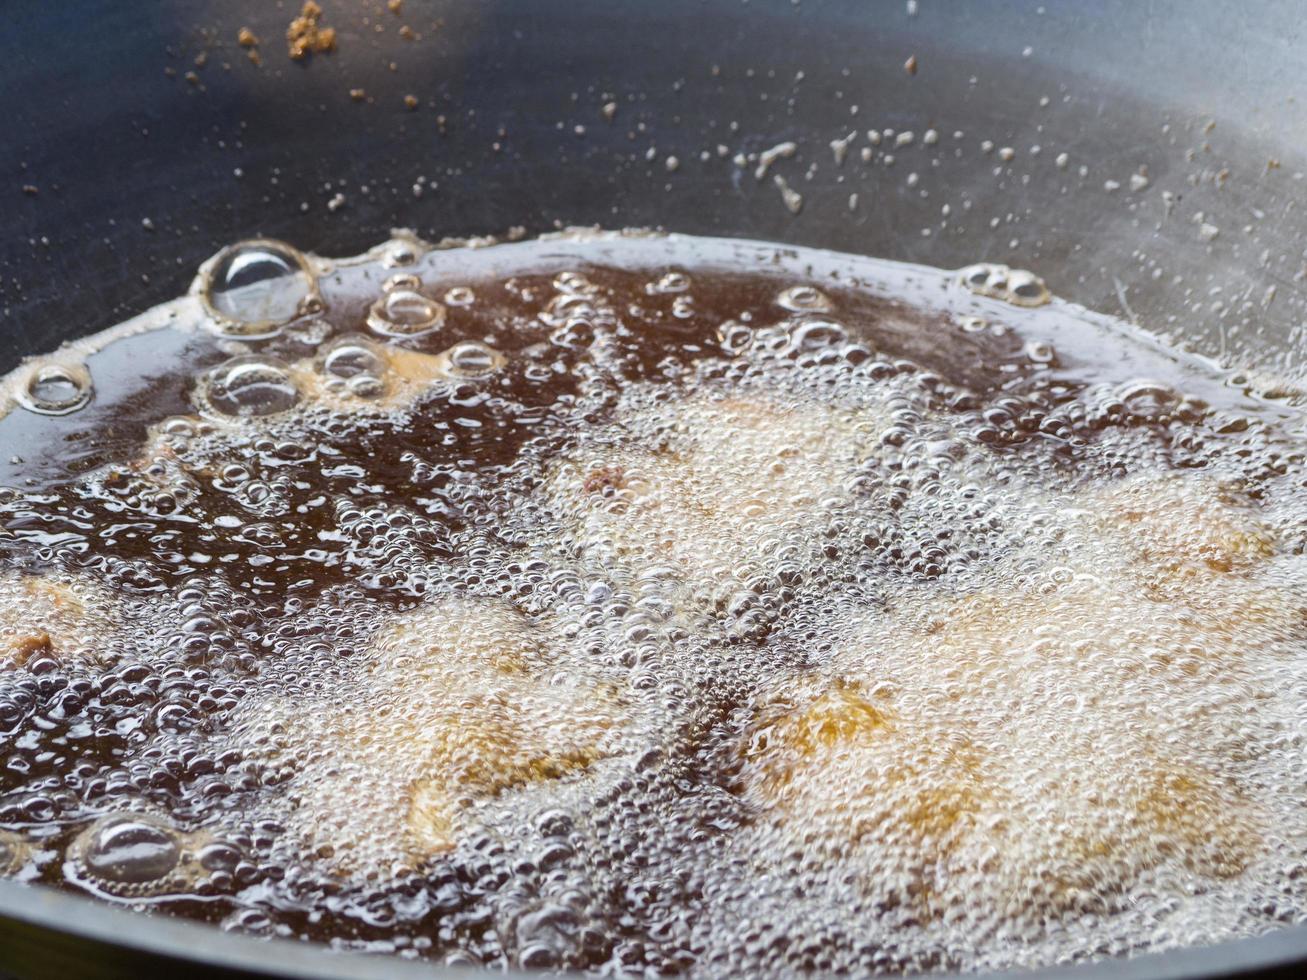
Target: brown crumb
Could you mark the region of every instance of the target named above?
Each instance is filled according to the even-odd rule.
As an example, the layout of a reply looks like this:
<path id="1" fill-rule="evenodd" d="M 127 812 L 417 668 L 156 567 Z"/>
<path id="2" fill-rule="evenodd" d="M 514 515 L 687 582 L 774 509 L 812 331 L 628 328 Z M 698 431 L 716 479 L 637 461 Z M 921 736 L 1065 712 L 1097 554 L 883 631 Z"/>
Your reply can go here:
<path id="1" fill-rule="evenodd" d="M 407 25 L 403 25 L 399 29 L 398 33 L 400 37 L 406 40 L 414 40 L 416 35 L 412 28 Z"/>
<path id="2" fill-rule="evenodd" d="M 1281 165 L 1280 161 L 1276 158 L 1269 158 L 1266 165 L 1266 170 L 1268 171 L 1279 169 Z"/>
<path id="3" fill-rule="evenodd" d="M 336 33 L 334 28 L 318 26 L 323 10 L 314 0 L 305 0 L 299 16 L 290 22 L 286 34 L 289 56 L 295 60 L 301 60 L 312 53 L 325 53 L 335 50 Z"/>
<path id="4" fill-rule="evenodd" d="M 355 101 L 363 101 L 366 97 L 366 91 L 362 88 L 352 88 L 349 93 L 351 98 Z"/>
<path id="5" fill-rule="evenodd" d="M 252 48 L 247 51 L 247 57 L 254 65 L 258 66 L 262 63 L 260 54 L 257 48 Z"/>
<path id="6" fill-rule="evenodd" d="M 168 77 L 176 77 L 176 69 L 171 66 L 165 66 L 164 70 L 164 74 Z"/>
<path id="7" fill-rule="evenodd" d="M 43 631 L 35 631 L 29 635 L 19 638 L 12 642 L 9 662 L 16 666 L 22 667 L 34 656 L 40 654 L 48 654 L 53 650 L 50 635 Z"/>
<path id="8" fill-rule="evenodd" d="M 198 74 L 193 71 L 187 71 L 183 76 L 186 81 L 191 84 L 197 86 L 201 83 Z"/>
<path id="9" fill-rule="evenodd" d="M 407 109 L 411 111 L 416 109 L 419 105 L 419 101 L 413 94 L 408 94 L 404 96 L 404 103 Z"/>
<path id="10" fill-rule="evenodd" d="M 389 11 L 398 16 L 401 13 L 402 9 L 403 0 L 387 0 L 387 7 Z"/>
<path id="11" fill-rule="evenodd" d="M 28 184 L 22 185 L 22 192 L 27 195 L 32 196 L 36 196 L 39 192 L 37 185 Z"/>
<path id="12" fill-rule="evenodd" d="M 237 42 L 241 47 L 250 48 L 257 47 L 260 42 L 258 38 L 249 27 L 244 26 L 239 29 L 237 37 Z"/>
<path id="13" fill-rule="evenodd" d="M 200 52 L 194 59 L 194 63 L 195 67 L 200 68 L 204 67 L 207 63 L 207 52 Z"/>
<path id="14" fill-rule="evenodd" d="M 904 69 L 908 75 L 913 76 L 917 73 L 918 67 L 918 63 L 915 54 L 913 54 L 904 62 Z"/>
<path id="15" fill-rule="evenodd" d="M 588 474 L 583 482 L 583 491 L 588 494 L 601 493 L 608 489 L 617 490 L 624 489 L 626 485 L 624 470 L 619 466 L 603 466 L 593 470 Z"/>

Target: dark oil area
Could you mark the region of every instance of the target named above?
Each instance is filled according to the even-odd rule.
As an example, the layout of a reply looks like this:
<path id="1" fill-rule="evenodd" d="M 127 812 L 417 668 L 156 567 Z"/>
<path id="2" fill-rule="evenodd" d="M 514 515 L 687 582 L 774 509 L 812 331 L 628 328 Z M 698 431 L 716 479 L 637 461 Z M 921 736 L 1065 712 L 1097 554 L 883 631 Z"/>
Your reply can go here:
<path id="1" fill-rule="evenodd" d="M 18 609 L 5 626 L 37 636 L 0 653 L 0 873 L 242 930 L 441 961 L 662 974 L 713 970 L 879 973 L 1005 963 L 978 938 L 859 942 L 859 925 L 878 917 L 904 930 L 919 926 L 908 912 L 846 896 L 847 880 L 829 879 L 832 913 L 805 939 L 798 921 L 769 929 L 731 919 L 715 949 L 701 925 L 736 892 L 714 892 L 714 875 L 742 884 L 764 871 L 727 860 L 731 837 L 760 819 L 742 790 L 741 757 L 724 751 L 751 705 L 750 657 L 772 644 L 789 651 L 767 665 L 821 662 L 803 645 L 825 628 L 821 593 L 838 590 L 882 606 L 879 581 L 912 596 L 939 583 L 965 593 L 967 577 L 1013 553 L 1035 522 L 976 530 L 958 516 L 1008 487 L 1047 483 L 1061 493 L 1140 472 L 1217 471 L 1254 502 L 1303 488 L 1303 448 L 1286 407 L 1258 405 L 1199 367 L 1064 308 L 1030 309 L 980 297 L 930 270 L 795 273 L 803 257 L 789 252 L 771 268 L 751 254 L 704 261 L 611 260 L 578 241 L 537 248 L 508 273 L 456 251 L 427 253 L 414 269 L 370 259 L 322 275 L 322 310 L 292 318 L 268 340 L 216 336 L 188 306 L 174 326 L 120 337 L 85 358 L 95 390 L 87 407 L 58 417 L 12 408 L 0 421 L 0 553 L 7 603 L 20 603 L 33 575 L 90 583 L 89 613 L 68 642 Z M 595 676 L 652 721 L 611 751 L 611 771 L 585 757 L 592 784 L 551 770 L 539 801 L 511 799 L 451 848 L 398 869 L 384 861 L 369 872 L 333 866 L 331 845 L 308 851 L 277 803 L 311 761 L 250 734 L 261 701 L 334 711 L 389 618 L 454 592 L 508 600 L 534 623 L 557 620 L 575 649 L 597 650 Z M 585 433 L 644 432 L 629 393 L 671 408 L 732 387 L 857 411 L 867 392 L 888 392 L 856 489 L 828 524 L 783 533 L 824 542 L 793 587 L 754 586 L 766 614 L 733 631 L 731 600 L 709 601 L 704 628 L 617 626 L 641 594 L 610 564 L 580 575 L 585 588 L 557 584 L 593 558 L 585 543 L 553 547 L 534 503 Z M 287 410 L 226 417 L 196 395 L 233 356 L 271 359 L 303 379 L 335 339 L 359 333 L 375 351 L 430 355 L 395 399 L 314 395 L 301 380 Z M 411 272 L 445 319 L 428 333 L 387 338 L 368 326 L 385 278 Z M 430 360 L 469 340 L 503 355 L 497 369 L 427 376 Z M 587 493 L 621 489 L 628 463 L 589 471 Z M 820 881 L 811 859 L 777 848 L 775 864 Z M 1279 539 L 1286 554 L 1302 554 L 1303 524 L 1288 520 Z M 1046 955 L 1090 955 L 1087 939 Z M 471 292 L 467 305 L 448 301 L 454 286 Z"/>

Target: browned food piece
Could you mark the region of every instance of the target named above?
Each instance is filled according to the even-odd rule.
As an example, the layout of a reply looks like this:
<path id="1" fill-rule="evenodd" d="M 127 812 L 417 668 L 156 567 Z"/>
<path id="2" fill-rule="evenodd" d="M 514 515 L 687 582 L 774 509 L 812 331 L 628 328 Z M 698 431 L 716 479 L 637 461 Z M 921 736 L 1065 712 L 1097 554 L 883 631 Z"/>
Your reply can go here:
<path id="1" fill-rule="evenodd" d="M 689 583 L 707 585 L 733 574 L 748 576 L 762 566 L 764 553 L 800 536 L 808 541 L 832 507 L 848 497 L 845 485 L 877 433 L 875 412 L 856 413 L 813 402 L 758 396 L 721 398 L 699 395 L 677 402 L 638 407 L 619 415 L 613 433 L 593 448 L 583 444 L 554 469 L 544 490 L 551 508 L 588 556 L 629 572 L 653 565 L 668 566 Z"/>
<path id="2" fill-rule="evenodd" d="M 102 654 L 104 636 L 116 627 L 112 604 L 106 593 L 92 582 L 59 573 L 38 574 L 0 573 L 0 668 L 24 666 L 33 656 L 47 653 L 74 660 L 98 661 Z"/>
<path id="3" fill-rule="evenodd" d="M 292 59 L 301 60 L 311 53 L 326 53 L 334 50 L 336 43 L 336 32 L 334 28 L 319 25 L 323 11 L 319 4 L 311 0 L 305 0 L 299 15 L 290 22 L 286 34 L 289 55 Z"/>
<path id="4" fill-rule="evenodd" d="M 739 753 L 739 793 L 779 831 L 832 860 L 850 860 L 877 901 L 908 901 L 919 916 L 934 918 L 970 908 L 1002 909 L 1004 915 L 1044 917 L 1101 910 L 1144 872 L 1168 863 L 1190 874 L 1217 880 L 1237 875 L 1263 852 L 1263 813 L 1236 785 L 1185 762 L 1164 760 L 1145 747 L 1102 764 L 1090 755 L 1065 760 L 1051 746 L 1032 772 L 1030 754 L 1008 752 L 1013 741 L 1038 738 L 1038 732 L 997 732 L 970 725 L 963 711 L 928 717 L 907 716 L 883 689 L 874 694 L 856 682 L 840 678 L 819 692 L 812 681 L 787 684 L 787 693 L 761 703 L 743 737 Z M 1049 778 L 1071 779 L 1056 792 L 1039 792 L 1054 785 Z"/>
<path id="5" fill-rule="evenodd" d="M 464 832 L 476 826 L 475 807 L 508 792 L 528 792 L 541 784 L 582 775 L 617 750 L 628 710 L 609 687 L 558 670 L 550 636 L 501 600 L 445 598 L 397 618 L 375 637 L 344 697 L 325 703 L 272 701 L 248 719 L 250 730 L 270 733 L 268 743 L 279 746 L 268 760 L 297 770 L 285 792 L 297 805 L 288 827 L 340 874 L 380 874 L 398 862 L 420 863 L 453 847 Z"/>
<path id="6" fill-rule="evenodd" d="M 1111 488 L 1105 495 L 1101 524 L 1134 551 L 1142 573 L 1159 586 L 1180 585 L 1205 576 L 1247 572 L 1276 552 L 1275 540 L 1265 523 L 1259 519 L 1251 502 L 1234 487 L 1203 479 L 1135 479 Z"/>

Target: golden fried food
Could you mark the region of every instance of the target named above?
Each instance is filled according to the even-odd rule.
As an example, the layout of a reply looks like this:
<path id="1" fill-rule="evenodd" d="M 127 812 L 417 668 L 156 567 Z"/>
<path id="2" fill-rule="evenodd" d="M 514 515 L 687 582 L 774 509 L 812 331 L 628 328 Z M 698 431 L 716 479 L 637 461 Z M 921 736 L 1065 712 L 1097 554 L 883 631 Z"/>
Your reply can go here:
<path id="1" fill-rule="evenodd" d="M 352 673 L 347 696 L 313 703 L 274 701 L 248 720 L 249 728 L 267 732 L 272 750 L 269 762 L 294 772 L 287 791 L 296 802 L 291 830 L 344 874 L 359 869 L 374 874 L 388 862 L 418 863 L 453 848 L 462 833 L 475 824 L 474 807 L 508 792 L 585 773 L 599 760 L 613 753 L 626 718 L 623 704 L 611 689 L 557 668 L 548 633 L 500 600 L 453 598 L 439 600 L 396 618 L 379 632 Z"/>
<path id="2" fill-rule="evenodd" d="M 708 588 L 727 580 L 745 580 L 760 573 L 788 549 L 811 547 L 831 509 L 848 499 L 847 485 L 878 429 L 875 411 L 855 413 L 811 402 L 761 396 L 717 398 L 702 394 L 679 402 L 652 403 L 621 412 L 611 432 L 581 446 L 552 472 L 545 492 L 550 509 L 569 528 L 579 550 L 622 575 L 653 567 L 666 568 L 693 587 Z"/>
<path id="3" fill-rule="evenodd" d="M 35 655 L 50 653 L 61 659 L 96 662 L 101 659 L 106 635 L 115 625 L 114 607 L 106 592 L 89 580 L 59 573 L 29 574 L 0 572 L 0 666 L 22 666 Z"/>

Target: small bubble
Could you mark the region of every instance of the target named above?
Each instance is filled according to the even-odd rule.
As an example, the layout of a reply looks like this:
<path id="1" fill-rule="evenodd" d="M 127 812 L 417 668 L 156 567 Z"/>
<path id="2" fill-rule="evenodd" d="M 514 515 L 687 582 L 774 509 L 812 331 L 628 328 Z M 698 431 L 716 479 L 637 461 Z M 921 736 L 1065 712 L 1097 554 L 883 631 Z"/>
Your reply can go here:
<path id="1" fill-rule="evenodd" d="M 27 410 L 46 415 L 67 415 L 87 405 L 94 393 L 89 372 L 84 365 L 47 364 L 34 366 L 18 400 Z"/>
<path id="2" fill-rule="evenodd" d="M 463 341 L 453 346 L 444 354 L 450 374 L 465 378 L 477 378 L 489 376 L 501 367 L 506 360 L 503 354 L 487 345 L 474 341 Z"/>
<path id="3" fill-rule="evenodd" d="M 367 324 L 375 332 L 384 336 L 411 337 L 434 331 L 443 325 L 446 313 L 442 305 L 425 296 L 410 285 L 406 284 L 391 289 L 371 306 L 367 318 Z"/>
<path id="4" fill-rule="evenodd" d="M 801 285 L 786 289 L 777 296 L 776 301 L 781 307 L 792 312 L 828 312 L 833 309 L 833 304 L 827 296 L 814 287 L 807 285 Z"/>

